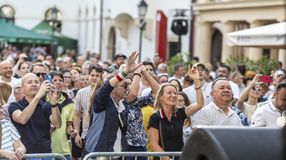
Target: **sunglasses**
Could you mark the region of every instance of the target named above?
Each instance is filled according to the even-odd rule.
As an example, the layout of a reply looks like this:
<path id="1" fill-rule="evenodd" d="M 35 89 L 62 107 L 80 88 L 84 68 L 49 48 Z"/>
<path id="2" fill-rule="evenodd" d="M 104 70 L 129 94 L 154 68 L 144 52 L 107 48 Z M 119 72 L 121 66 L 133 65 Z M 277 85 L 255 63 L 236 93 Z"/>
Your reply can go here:
<path id="1" fill-rule="evenodd" d="M 253 86 L 255 87 L 252 87 L 252 91 L 253 90 L 258 92 L 262 90 L 261 89 L 257 87 Z"/>
<path id="2" fill-rule="evenodd" d="M 36 76 L 41 77 L 39 76 L 45 77 L 46 73 L 35 73 Z"/>

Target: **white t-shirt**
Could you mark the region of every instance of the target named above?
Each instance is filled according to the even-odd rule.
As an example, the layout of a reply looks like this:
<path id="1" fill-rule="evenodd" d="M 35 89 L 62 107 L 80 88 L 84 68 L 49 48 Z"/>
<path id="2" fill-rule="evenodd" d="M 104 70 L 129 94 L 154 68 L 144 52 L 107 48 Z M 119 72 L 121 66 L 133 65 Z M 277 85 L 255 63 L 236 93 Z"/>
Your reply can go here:
<path id="1" fill-rule="evenodd" d="M 204 100 L 204 105 L 205 105 L 209 104 L 212 100 L 211 95 L 210 96 L 212 82 L 207 83 L 206 81 L 205 84 L 201 87 Z M 193 85 L 188 87 L 184 89 L 183 90 L 183 91 L 188 97 L 191 103 L 195 103 L 197 102 L 196 97 L 196 93 L 195 86 Z"/>
<path id="2" fill-rule="evenodd" d="M 238 99 L 240 94 L 240 90 L 238 85 L 235 83 L 231 81 L 229 81 L 230 83 L 233 94 L 233 98 L 236 99 Z"/>
<path id="3" fill-rule="evenodd" d="M 77 111 L 81 111 L 82 115 L 83 115 L 82 119 L 82 131 L 81 138 L 83 138 L 84 139 L 87 133 L 88 127 L 89 127 L 87 123 L 86 122 L 86 116 L 83 116 L 85 115 L 87 106 L 89 105 L 90 97 L 92 94 L 93 89 L 92 91 L 91 85 L 87 87 L 83 88 L 78 91 L 75 98 L 75 105 L 74 110 Z"/>

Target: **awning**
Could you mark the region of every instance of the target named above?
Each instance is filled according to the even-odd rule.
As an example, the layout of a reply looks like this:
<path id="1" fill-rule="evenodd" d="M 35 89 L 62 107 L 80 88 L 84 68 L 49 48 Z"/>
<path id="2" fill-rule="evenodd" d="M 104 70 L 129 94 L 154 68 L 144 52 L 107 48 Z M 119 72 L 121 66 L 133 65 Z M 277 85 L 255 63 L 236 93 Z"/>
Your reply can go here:
<path id="1" fill-rule="evenodd" d="M 239 46 L 260 47 L 265 47 L 265 48 L 269 47 L 286 48 L 286 22 L 283 22 L 279 23 L 273 24 L 244 30 L 230 33 L 227 34 L 228 39 L 227 43 L 231 46 Z"/>
<path id="2" fill-rule="evenodd" d="M 2 41 L 12 43 L 28 43 L 45 44 L 49 44 L 52 40 L 53 39 L 49 36 L 40 34 L 33 31 L 28 30 L 7 22 L 5 20 L 1 19 L 0 20 L 0 41 Z"/>
<path id="3" fill-rule="evenodd" d="M 62 46 L 66 49 L 77 49 L 77 40 L 71 38 L 58 32 L 54 32 L 55 39 L 58 41 L 58 46 Z M 50 36 L 52 36 L 52 28 L 48 23 L 48 22 L 44 20 L 41 22 L 32 29 L 34 31 L 38 33 Z"/>

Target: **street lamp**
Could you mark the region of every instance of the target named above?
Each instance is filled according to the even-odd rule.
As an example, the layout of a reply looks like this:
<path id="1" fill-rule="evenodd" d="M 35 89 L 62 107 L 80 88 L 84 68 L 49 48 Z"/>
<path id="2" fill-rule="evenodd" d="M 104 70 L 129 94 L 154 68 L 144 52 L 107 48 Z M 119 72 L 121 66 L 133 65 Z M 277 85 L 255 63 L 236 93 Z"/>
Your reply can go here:
<path id="1" fill-rule="evenodd" d="M 145 31 L 146 22 L 144 18 L 145 18 L 147 11 L 148 7 L 147 3 L 143 0 L 141 0 L 139 4 L 138 5 L 139 21 L 140 19 L 139 23 L 140 21 L 139 27 L 140 31 L 139 40 L 139 51 L 138 49 L 139 55 L 139 62 L 141 62 L 141 58 L 142 42 L 142 36 L 144 29 Z"/>
<path id="2" fill-rule="evenodd" d="M 55 34 L 55 27 L 56 29 L 55 25 L 57 21 L 58 8 L 57 10 L 56 6 L 54 6 L 51 10 L 51 14 L 52 30 L 52 40 L 51 49 L 51 53 L 53 56 L 53 57 L 55 61 L 57 57 L 56 56 L 56 52 L 54 50 L 54 46 L 55 36 L 54 38 Z"/>

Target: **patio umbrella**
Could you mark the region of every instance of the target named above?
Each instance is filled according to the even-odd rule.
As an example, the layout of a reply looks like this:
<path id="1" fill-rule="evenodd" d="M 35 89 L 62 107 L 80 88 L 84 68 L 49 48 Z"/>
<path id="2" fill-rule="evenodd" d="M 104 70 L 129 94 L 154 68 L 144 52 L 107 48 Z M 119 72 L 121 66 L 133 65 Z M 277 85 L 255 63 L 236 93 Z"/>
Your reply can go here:
<path id="1" fill-rule="evenodd" d="M 49 36 L 40 34 L 33 31 L 28 30 L 7 22 L 5 20 L 1 19 L 0 20 L 0 41 L 4 41 L 11 43 L 28 43 L 45 44 L 49 44 L 52 40 L 53 39 Z"/>
<path id="2" fill-rule="evenodd" d="M 227 38 L 228 45 L 233 46 L 238 46 L 259 47 L 266 47 L 273 48 L 271 47 L 282 48 L 286 48 L 286 22 L 280 22 L 282 23 L 277 23 L 263 26 L 244 30 L 233 32 L 227 34 Z"/>

